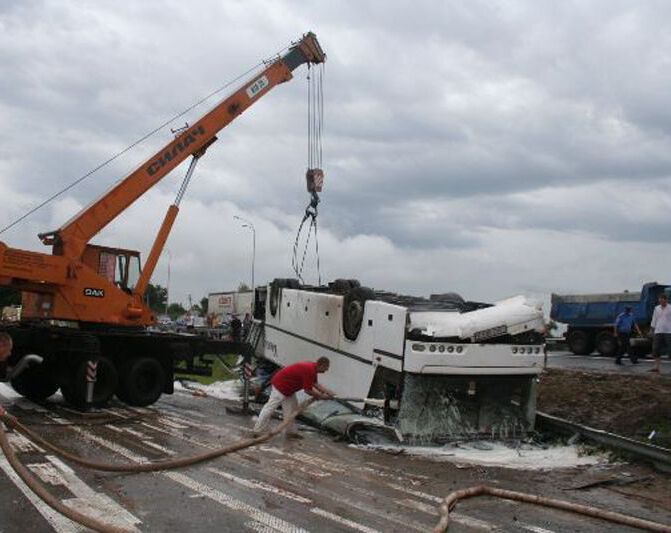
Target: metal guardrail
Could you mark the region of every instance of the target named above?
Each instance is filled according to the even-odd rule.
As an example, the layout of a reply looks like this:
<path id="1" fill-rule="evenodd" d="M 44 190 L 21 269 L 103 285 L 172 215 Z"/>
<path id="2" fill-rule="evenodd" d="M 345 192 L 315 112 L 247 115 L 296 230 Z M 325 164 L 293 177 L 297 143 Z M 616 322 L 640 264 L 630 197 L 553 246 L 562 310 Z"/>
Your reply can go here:
<path id="1" fill-rule="evenodd" d="M 660 470 L 666 472 L 671 472 L 671 449 L 649 444 L 616 434 L 582 425 L 546 413 L 536 412 L 536 425 L 547 429 L 566 434 L 578 434 L 589 440 L 616 451 L 624 451 L 651 462 Z"/>

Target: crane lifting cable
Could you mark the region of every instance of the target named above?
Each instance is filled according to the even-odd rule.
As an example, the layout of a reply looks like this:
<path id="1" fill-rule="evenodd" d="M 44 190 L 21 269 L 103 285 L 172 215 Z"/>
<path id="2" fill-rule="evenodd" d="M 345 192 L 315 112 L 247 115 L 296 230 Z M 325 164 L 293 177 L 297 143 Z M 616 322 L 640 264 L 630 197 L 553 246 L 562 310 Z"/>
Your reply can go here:
<path id="1" fill-rule="evenodd" d="M 323 94 L 324 64 L 322 63 L 314 67 L 308 64 L 307 84 L 308 88 L 308 167 L 306 173 L 306 182 L 307 190 L 310 195 L 310 202 L 306 208 L 303 218 L 299 226 L 293 248 L 292 267 L 298 279 L 303 282 L 303 272 L 311 237 L 314 232 L 315 249 L 318 284 L 321 285 L 321 272 L 320 265 L 317 218 L 320 200 L 319 193 L 323 191 L 324 173 L 322 169 L 322 155 L 323 151 L 322 138 L 324 119 Z M 300 243 L 302 234 L 307 227 L 307 232 L 301 255 L 300 251 L 301 247 Z"/>

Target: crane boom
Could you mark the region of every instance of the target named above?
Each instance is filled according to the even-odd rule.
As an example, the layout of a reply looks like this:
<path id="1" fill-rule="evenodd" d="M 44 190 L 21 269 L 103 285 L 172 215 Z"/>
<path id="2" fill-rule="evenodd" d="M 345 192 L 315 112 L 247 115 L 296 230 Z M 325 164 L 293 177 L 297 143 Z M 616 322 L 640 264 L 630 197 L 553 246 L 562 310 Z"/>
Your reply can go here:
<path id="1" fill-rule="evenodd" d="M 145 161 L 121 181 L 55 231 L 38 235 L 43 243 L 53 247 L 51 255 L 13 248 L 0 241 L 0 285 L 23 291 L 23 316 L 28 319 L 76 321 L 80 323 L 120 326 L 145 326 L 155 322 L 154 314 L 143 302 L 144 293 L 178 212 L 178 205 L 197 160 L 216 139 L 216 134 L 276 86 L 291 79 L 293 70 L 303 64 L 322 64 L 326 57 L 313 33 L 307 33 L 283 55 L 265 63 L 265 68 Z M 169 209 L 156 237 L 143 272 L 140 274 L 140 255 L 137 251 L 93 245 L 90 240 L 188 157 L 193 157 L 192 164 L 176 201 Z"/>
<path id="2" fill-rule="evenodd" d="M 307 33 L 298 43 L 294 44 L 284 56 L 273 61 L 256 77 L 225 99 L 164 147 L 150 157 L 128 176 L 54 232 L 40 236 L 46 244 L 56 244 L 55 254 L 70 257 L 79 257 L 90 240 L 139 198 L 191 155 L 198 152 L 215 138 L 216 133 L 225 127 L 263 96 L 276 86 L 291 79 L 293 70 L 304 63 L 322 63 L 326 58 L 314 34 Z"/>

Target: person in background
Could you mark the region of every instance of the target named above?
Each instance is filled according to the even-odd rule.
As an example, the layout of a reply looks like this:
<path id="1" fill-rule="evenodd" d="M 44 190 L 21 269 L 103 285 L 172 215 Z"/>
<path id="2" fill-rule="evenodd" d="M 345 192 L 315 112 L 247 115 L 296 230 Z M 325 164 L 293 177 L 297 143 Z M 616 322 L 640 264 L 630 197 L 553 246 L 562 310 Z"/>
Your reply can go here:
<path id="1" fill-rule="evenodd" d="M 233 315 L 230 323 L 231 331 L 231 338 L 233 342 L 240 342 L 241 338 L 241 334 L 242 324 L 240 320 L 237 315 Z"/>
<path id="2" fill-rule="evenodd" d="M 671 308 L 668 304 L 668 297 L 665 293 L 659 294 L 659 304 L 655 307 L 651 323 L 651 329 L 654 333 L 652 348 L 652 354 L 655 359 L 655 367 L 649 371 L 660 373 L 660 360 L 662 354 L 669 354 L 671 349 Z"/>
<path id="3" fill-rule="evenodd" d="M 243 318 L 242 325 L 242 338 L 246 340 L 248 336 L 251 328 L 252 322 L 252 318 L 250 313 L 245 313 L 244 320 Z"/>
<path id="4" fill-rule="evenodd" d="M 258 436 L 266 432 L 272 415 L 277 407 L 281 404 L 284 418 L 289 416 L 299 407 L 296 395 L 298 391 L 303 390 L 312 397 L 323 400 L 334 398 L 334 393 L 317 382 L 318 374 L 326 372 L 330 366 L 330 360 L 325 357 L 321 357 L 315 362 L 299 362 L 288 366 L 278 371 L 271 379 L 271 393 L 269 399 L 260 413 L 253 430 L 254 435 Z M 295 430 L 295 425 L 291 424 L 285 431 L 288 438 L 303 438 Z"/>
<path id="5" fill-rule="evenodd" d="M 641 337 L 642 333 L 636 321 L 635 316 L 632 311 L 632 307 L 628 305 L 624 307 L 624 311 L 617 316 L 614 325 L 614 334 L 618 340 L 618 349 L 615 364 L 622 365 L 622 358 L 625 353 L 629 356 L 632 364 L 638 364 L 638 360 L 637 356 L 632 354 L 630 342 L 631 336 L 635 329 Z"/>

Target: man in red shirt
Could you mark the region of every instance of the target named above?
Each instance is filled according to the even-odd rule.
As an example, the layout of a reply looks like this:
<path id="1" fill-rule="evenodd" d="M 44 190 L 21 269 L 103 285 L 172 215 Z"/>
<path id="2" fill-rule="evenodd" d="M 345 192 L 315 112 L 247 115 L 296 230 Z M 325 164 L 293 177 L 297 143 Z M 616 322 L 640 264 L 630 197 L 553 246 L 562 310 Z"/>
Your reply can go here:
<path id="1" fill-rule="evenodd" d="M 256 435 L 266 433 L 273 412 L 282 403 L 283 417 L 287 417 L 297 409 L 298 402 L 295 395 L 298 391 L 303 390 L 312 397 L 323 400 L 334 398 L 334 393 L 316 382 L 318 373 L 324 373 L 329 369 L 330 363 L 329 358 L 321 357 L 315 362 L 299 362 L 288 366 L 278 371 L 271 379 L 271 392 L 270 397 L 260 413 L 253 431 Z M 296 431 L 293 424 L 286 429 L 287 438 L 302 438 Z"/>

